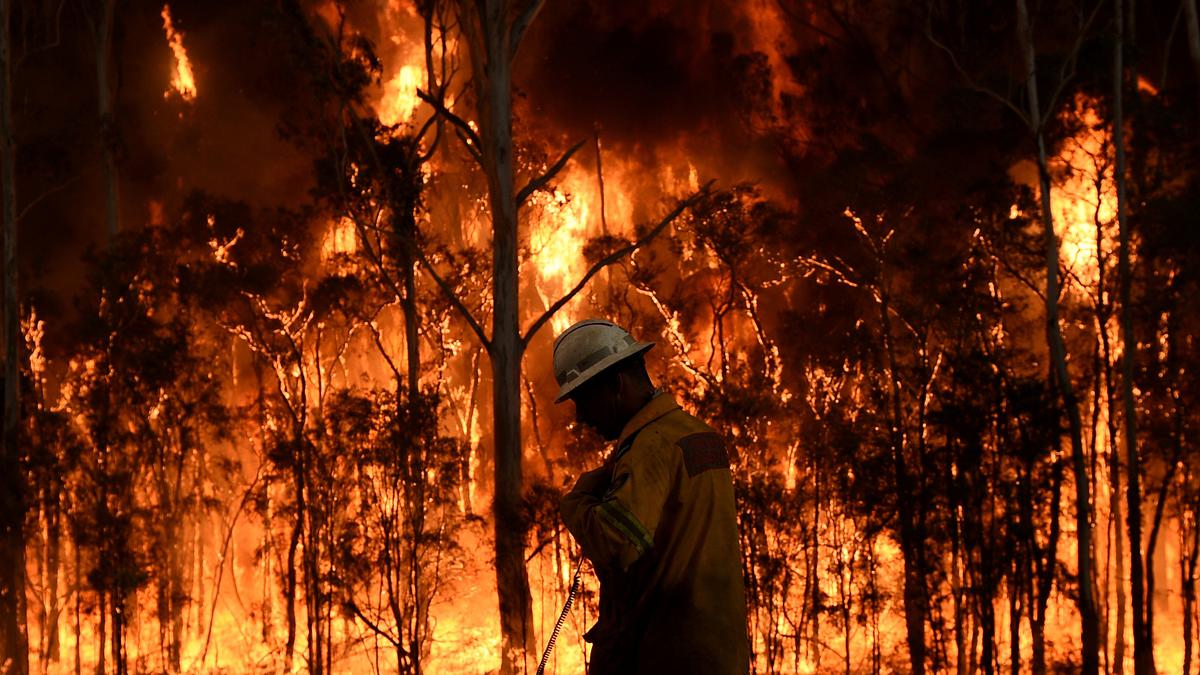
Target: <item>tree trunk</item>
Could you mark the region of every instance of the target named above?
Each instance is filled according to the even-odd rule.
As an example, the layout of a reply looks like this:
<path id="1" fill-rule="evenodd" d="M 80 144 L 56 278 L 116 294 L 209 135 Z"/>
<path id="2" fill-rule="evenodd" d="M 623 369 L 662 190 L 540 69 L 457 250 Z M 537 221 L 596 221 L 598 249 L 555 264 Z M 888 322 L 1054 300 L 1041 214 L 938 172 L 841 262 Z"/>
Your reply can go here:
<path id="1" fill-rule="evenodd" d="M 404 295 L 402 306 L 404 315 L 407 363 L 407 379 L 408 399 L 410 406 L 419 394 L 420 362 L 418 323 L 416 300 L 415 271 L 415 262 L 410 255 L 403 259 L 403 273 Z"/>
<path id="2" fill-rule="evenodd" d="M 47 516 L 49 520 L 47 528 L 47 553 L 46 551 L 48 601 L 47 622 L 42 628 L 47 635 L 45 659 L 48 663 L 60 661 L 60 648 L 59 625 L 62 610 L 59 596 L 62 536 L 61 519 L 61 507 L 57 497 L 61 492 L 61 487 L 55 479 L 53 491 L 55 495 L 52 502 L 47 502 Z"/>
<path id="3" fill-rule="evenodd" d="M 73 563 L 74 581 L 72 590 L 74 597 L 74 669 L 75 675 L 82 675 L 82 648 L 81 631 L 82 609 L 82 594 L 83 584 L 81 576 L 81 565 L 79 545 L 73 541 L 72 547 L 73 551 Z"/>
<path id="4" fill-rule="evenodd" d="M 1142 522 L 1140 481 L 1141 465 L 1137 443 L 1136 411 L 1133 393 L 1133 360 L 1137 347 L 1132 327 L 1130 251 L 1131 235 L 1127 215 L 1127 198 L 1126 193 L 1123 101 L 1124 79 L 1123 51 L 1124 43 L 1124 13 L 1122 0 L 1115 0 L 1116 45 L 1114 51 L 1113 80 L 1113 135 L 1116 154 L 1115 179 L 1117 191 L 1117 214 L 1120 244 L 1118 261 L 1120 316 L 1122 343 L 1122 394 L 1125 425 L 1127 508 L 1131 564 L 1131 582 L 1134 637 L 1134 675 L 1152 675 L 1155 671 L 1152 639 L 1148 621 L 1152 599 L 1146 596 L 1144 578 L 1144 561 L 1141 542 L 1141 526 Z"/>
<path id="5" fill-rule="evenodd" d="M 1008 584 L 1009 614 L 1009 651 L 1010 671 L 1011 675 L 1020 675 L 1021 671 L 1020 627 L 1021 613 L 1020 600 L 1022 592 L 1023 582 L 1020 578 L 1022 565 L 1014 556 L 1012 560 L 1012 566 Z"/>
<path id="6" fill-rule="evenodd" d="M 1193 505 L 1193 523 L 1191 535 L 1192 539 L 1190 551 L 1181 558 L 1183 605 L 1183 637 L 1184 647 L 1182 675 L 1190 675 L 1193 652 L 1193 616 L 1196 605 L 1196 582 L 1197 560 L 1200 555 L 1200 524 L 1195 520 L 1196 510 Z"/>
<path id="7" fill-rule="evenodd" d="M 911 674 L 923 675 L 925 668 L 926 645 L 924 631 L 927 608 L 924 556 L 924 534 L 920 518 L 914 512 L 913 499 L 917 498 L 916 509 L 920 508 L 920 485 L 916 485 L 906 460 L 899 378 L 891 329 L 889 301 L 886 278 L 881 278 L 879 307 L 890 388 L 892 459 L 900 522 L 900 539 L 904 571 L 903 603 Z"/>
<path id="8" fill-rule="evenodd" d="M 1082 422 L 1066 359 L 1066 351 L 1058 315 L 1058 284 L 1059 244 L 1054 230 L 1050 191 L 1050 179 L 1041 112 L 1038 99 L 1036 62 L 1029 16 L 1025 0 L 1017 0 L 1018 20 L 1018 35 L 1025 69 L 1029 119 L 1036 142 L 1042 217 L 1046 250 L 1046 289 L 1045 293 L 1047 336 L 1060 395 L 1068 417 L 1076 491 L 1078 605 L 1081 621 L 1081 672 L 1085 675 L 1098 675 L 1100 649 L 1099 620 L 1095 605 L 1090 554 L 1092 546 L 1090 490 L 1082 441 Z"/>
<path id="9" fill-rule="evenodd" d="M 11 662 L 7 672 L 22 675 L 28 673 L 28 645 L 24 617 L 25 577 L 25 555 L 23 529 L 25 510 L 19 443 L 20 404 L 19 399 L 19 327 L 15 142 L 12 115 L 12 72 L 10 33 L 11 0 L 0 0 L 0 172 L 3 180 L 0 197 L 3 203 L 4 317 L 5 356 L 3 422 L 0 444 L 0 663 Z"/>
<path id="10" fill-rule="evenodd" d="M 395 253 L 400 269 L 403 294 L 399 299 L 404 317 L 406 359 L 406 388 L 410 406 L 419 394 L 420 359 L 416 288 L 416 212 L 417 206 L 410 197 L 411 193 L 406 188 L 395 204 L 396 212 L 392 220 L 393 226 L 391 247 Z M 419 170 L 414 166 L 413 171 Z"/>
<path id="11" fill-rule="evenodd" d="M 982 633 L 982 640 L 980 662 L 981 669 L 985 675 L 995 675 L 996 649 L 996 637 L 995 614 L 993 602 L 995 598 L 994 586 L 989 582 L 978 600 L 980 615 L 979 620 Z"/>
<path id="12" fill-rule="evenodd" d="M 128 670 L 125 656 L 124 635 L 125 628 L 124 613 L 124 591 L 118 583 L 113 585 L 117 588 L 112 592 L 111 613 L 112 622 L 111 635 L 112 658 L 116 675 L 127 675 Z"/>
<path id="13" fill-rule="evenodd" d="M 501 631 L 501 672 L 505 675 L 525 670 L 527 652 L 534 650 L 533 623 L 529 583 L 524 556 L 527 525 L 521 517 L 522 473 L 520 386 L 520 366 L 524 345 L 519 332 L 518 241 L 512 132 L 511 65 L 508 3 L 501 0 L 488 0 L 471 5 L 462 4 L 460 21 L 468 39 L 475 88 L 483 169 L 487 177 L 493 232 L 493 327 L 489 351 L 493 373 L 494 515 L 495 561 Z"/>
<path id="14" fill-rule="evenodd" d="M 108 241 L 111 246 L 119 230 L 119 202 L 117 162 L 118 137 L 113 110 L 113 99 L 114 89 L 112 69 L 112 42 L 114 26 L 116 0 L 103 0 L 103 15 L 97 28 L 96 55 L 98 94 L 98 106 L 106 201 L 106 217 Z"/>
<path id="15" fill-rule="evenodd" d="M 287 634 L 284 655 L 284 672 L 292 672 L 297 628 L 296 615 L 296 596 L 297 584 L 295 560 L 302 530 L 301 519 L 297 516 L 289 542 L 285 574 L 285 585 L 284 590 L 286 609 Z"/>
<path id="16" fill-rule="evenodd" d="M 1038 572 L 1034 580 L 1036 594 L 1031 609 L 1031 617 L 1033 641 L 1033 654 L 1032 667 L 1034 673 L 1040 675 L 1046 673 L 1045 633 L 1046 613 L 1058 563 L 1057 554 L 1057 546 L 1061 531 L 1060 519 L 1061 509 L 1061 490 L 1063 478 L 1063 467 L 1061 461 L 1055 460 L 1052 478 L 1050 513 L 1050 531 L 1044 553 L 1036 550 L 1037 546 L 1032 527 L 1030 531 L 1030 545 L 1034 555 L 1041 559 Z"/>
<path id="17" fill-rule="evenodd" d="M 102 588 L 98 591 L 99 601 L 99 608 L 98 615 L 99 625 L 96 645 L 97 649 L 97 664 L 96 671 L 97 675 L 107 675 L 106 666 L 107 622 L 108 611 L 107 606 L 107 592 Z"/>
<path id="18" fill-rule="evenodd" d="M 1192 62 L 1196 79 L 1197 95 L 1200 99 L 1200 20 L 1197 9 L 1197 0 L 1183 0 L 1186 16 L 1189 52 Z"/>
<path id="19" fill-rule="evenodd" d="M 1125 588 L 1125 557 L 1124 534 L 1122 525 L 1120 496 L 1121 488 L 1119 454 L 1114 436 L 1110 436 L 1109 443 L 1111 448 L 1109 465 L 1110 479 L 1110 501 L 1111 517 L 1115 525 L 1112 530 L 1113 538 L 1112 546 L 1116 569 L 1114 586 L 1116 591 L 1116 621 L 1112 671 L 1114 675 L 1122 675 L 1126 650 L 1125 631 L 1127 616 L 1127 600 Z M 1113 409 L 1110 405 L 1108 413 L 1111 419 Z M 1109 396 L 1110 403 L 1115 401 L 1115 397 Z"/>
<path id="20" fill-rule="evenodd" d="M 496 565 L 503 647 L 502 673 L 514 673 L 525 667 L 525 652 L 534 649 L 533 624 L 529 583 L 524 558 L 525 534 L 527 527 L 520 514 L 522 478 L 521 472 L 519 376 L 520 348 L 514 339 L 507 346 L 493 337 L 493 370 L 495 470 L 494 522 Z"/>
<path id="21" fill-rule="evenodd" d="M 1124 578 L 1125 572 L 1124 532 L 1122 523 L 1120 458 L 1116 420 L 1114 416 L 1116 397 L 1110 346 L 1107 333 L 1107 309 L 1101 326 L 1099 326 L 1104 374 L 1104 393 L 1107 403 L 1108 459 L 1110 520 L 1113 524 L 1111 547 L 1116 569 L 1114 586 L 1116 594 L 1116 616 L 1115 637 L 1111 671 L 1115 675 L 1122 675 L 1126 650 L 1125 634 L 1127 603 Z"/>

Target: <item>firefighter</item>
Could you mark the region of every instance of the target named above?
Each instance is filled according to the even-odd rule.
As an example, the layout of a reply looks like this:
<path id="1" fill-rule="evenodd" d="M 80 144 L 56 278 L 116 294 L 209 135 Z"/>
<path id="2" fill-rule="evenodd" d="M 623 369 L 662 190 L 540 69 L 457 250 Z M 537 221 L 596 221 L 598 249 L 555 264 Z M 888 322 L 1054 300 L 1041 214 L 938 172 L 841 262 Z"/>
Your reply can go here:
<path id="1" fill-rule="evenodd" d="M 595 569 L 601 585 L 598 622 L 583 636 L 592 644 L 592 674 L 747 674 L 749 664 L 746 610 L 734 495 L 728 455 L 721 437 L 703 422 L 682 410 L 672 396 L 655 388 L 647 374 L 643 355 L 654 343 L 641 343 L 612 322 L 592 319 L 574 324 L 555 339 L 553 358 L 559 392 L 555 402 L 574 401 L 577 420 L 617 444 L 601 467 L 583 474 L 561 502 L 562 519 Z"/>

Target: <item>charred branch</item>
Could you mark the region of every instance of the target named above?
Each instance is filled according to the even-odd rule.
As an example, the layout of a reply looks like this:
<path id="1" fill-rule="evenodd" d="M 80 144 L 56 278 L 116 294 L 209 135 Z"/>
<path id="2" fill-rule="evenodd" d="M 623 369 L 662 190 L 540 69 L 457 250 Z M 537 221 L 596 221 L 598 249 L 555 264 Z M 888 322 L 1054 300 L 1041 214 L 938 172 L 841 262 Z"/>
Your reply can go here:
<path id="1" fill-rule="evenodd" d="M 564 306 L 574 298 L 599 271 L 641 248 L 650 242 L 688 208 L 694 205 L 709 194 L 711 181 L 694 194 L 683 200 L 670 212 L 653 227 L 635 241 L 608 254 L 592 265 L 574 287 L 548 307 L 546 311 L 535 320 L 521 338 L 521 343 L 526 346 L 540 328 L 546 323 Z"/>
<path id="2" fill-rule="evenodd" d="M 519 190 L 516 196 L 516 201 L 518 208 L 535 192 L 545 187 L 562 169 L 570 159 L 585 143 L 586 139 L 578 142 L 569 149 L 550 167 L 544 173 L 533 179 L 524 187 Z"/>

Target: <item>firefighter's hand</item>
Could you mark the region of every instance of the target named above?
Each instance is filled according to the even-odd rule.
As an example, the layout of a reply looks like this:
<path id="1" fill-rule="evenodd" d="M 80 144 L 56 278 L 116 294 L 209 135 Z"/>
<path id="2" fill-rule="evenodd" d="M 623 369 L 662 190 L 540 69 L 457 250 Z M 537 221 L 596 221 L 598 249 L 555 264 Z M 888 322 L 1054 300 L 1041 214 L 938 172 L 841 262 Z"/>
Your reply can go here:
<path id="1" fill-rule="evenodd" d="M 585 472 L 579 477 L 572 491 L 599 497 L 607 490 L 611 481 L 611 470 L 607 465 L 600 468 Z"/>

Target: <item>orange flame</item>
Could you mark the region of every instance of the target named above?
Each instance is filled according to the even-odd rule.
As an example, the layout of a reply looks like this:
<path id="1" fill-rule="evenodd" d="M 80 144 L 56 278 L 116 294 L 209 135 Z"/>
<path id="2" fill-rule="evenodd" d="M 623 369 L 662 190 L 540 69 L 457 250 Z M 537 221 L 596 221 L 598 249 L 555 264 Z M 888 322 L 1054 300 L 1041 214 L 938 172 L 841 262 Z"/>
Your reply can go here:
<path id="1" fill-rule="evenodd" d="M 186 101 L 190 102 L 196 100 L 197 90 L 191 64 L 183 43 L 183 34 L 175 29 L 168 5 L 164 4 L 161 14 L 168 44 L 174 56 L 175 66 L 171 82 L 173 89 Z M 171 89 L 164 93 L 164 98 L 170 97 Z"/>

